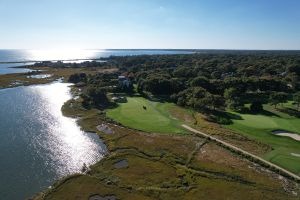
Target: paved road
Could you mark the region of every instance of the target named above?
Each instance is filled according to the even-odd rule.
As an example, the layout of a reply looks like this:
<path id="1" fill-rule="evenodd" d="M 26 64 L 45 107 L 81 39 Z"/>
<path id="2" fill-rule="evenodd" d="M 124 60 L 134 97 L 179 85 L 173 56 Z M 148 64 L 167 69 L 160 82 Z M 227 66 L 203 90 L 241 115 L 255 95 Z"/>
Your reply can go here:
<path id="1" fill-rule="evenodd" d="M 192 128 L 191 127 L 186 125 L 183 125 L 181 126 L 188 130 L 203 137 L 208 138 L 229 148 L 234 150 L 235 151 L 240 152 L 245 155 L 249 156 L 255 159 L 255 160 L 259 160 L 259 161 L 280 171 L 284 174 L 285 174 L 293 178 L 299 182 L 300 181 L 300 177 L 297 175 L 280 167 L 280 166 L 274 164 L 259 157 L 253 154 L 243 150 L 228 143 L 214 137 L 197 130 Z"/>

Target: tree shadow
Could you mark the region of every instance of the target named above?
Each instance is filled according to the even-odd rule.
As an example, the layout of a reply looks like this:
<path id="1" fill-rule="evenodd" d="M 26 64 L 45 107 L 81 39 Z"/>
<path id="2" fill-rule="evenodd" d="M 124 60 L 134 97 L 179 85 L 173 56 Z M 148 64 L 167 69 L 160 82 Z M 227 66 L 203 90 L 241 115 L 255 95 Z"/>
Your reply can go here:
<path id="1" fill-rule="evenodd" d="M 243 120 L 241 116 L 237 114 L 231 113 L 225 111 L 215 110 L 207 110 L 202 112 L 207 116 L 207 120 L 213 122 L 220 123 L 218 124 L 228 125 L 233 124 L 233 121 L 231 120 Z"/>
<path id="2" fill-rule="evenodd" d="M 291 115 L 289 116 L 293 116 L 299 118 L 300 118 L 300 111 L 297 110 L 292 108 L 281 108 L 277 110 L 280 110 L 278 111 Z"/>
<path id="3" fill-rule="evenodd" d="M 173 101 L 170 100 L 170 96 L 166 95 L 151 95 L 153 96 L 149 96 L 146 98 L 150 100 L 150 101 L 162 103 L 169 103 Z"/>
<path id="4" fill-rule="evenodd" d="M 258 114 L 259 114 L 267 116 L 271 116 L 280 117 L 278 114 L 265 110 L 263 110 L 257 113 Z"/>
<path id="5" fill-rule="evenodd" d="M 280 117 L 279 115 L 270 111 L 266 110 L 256 111 L 252 111 L 248 108 L 243 108 L 242 110 L 237 113 L 244 114 L 259 115 L 271 116 L 276 117 Z"/>
<path id="6" fill-rule="evenodd" d="M 225 116 L 232 120 L 243 120 L 243 119 L 240 115 L 232 113 L 226 112 L 225 112 L 224 116 Z"/>

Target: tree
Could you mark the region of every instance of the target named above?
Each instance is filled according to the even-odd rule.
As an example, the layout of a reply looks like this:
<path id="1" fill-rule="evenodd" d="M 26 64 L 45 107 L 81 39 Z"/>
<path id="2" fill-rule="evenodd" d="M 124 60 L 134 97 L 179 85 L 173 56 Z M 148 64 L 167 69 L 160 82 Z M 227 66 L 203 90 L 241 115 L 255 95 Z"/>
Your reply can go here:
<path id="1" fill-rule="evenodd" d="M 208 93 L 207 93 L 205 97 L 202 100 L 202 102 L 205 106 L 214 110 L 216 109 L 220 109 L 224 108 L 225 102 L 224 98 L 223 97 L 219 95 L 215 95 Z"/>
<path id="2" fill-rule="evenodd" d="M 297 109 L 299 112 L 300 100 L 300 92 L 298 92 L 294 94 L 293 97 L 294 102 L 297 104 Z"/>
<path id="3" fill-rule="evenodd" d="M 108 103 L 108 99 L 106 95 L 105 91 L 103 91 L 103 89 L 95 87 L 96 86 L 91 85 L 86 88 L 85 89 L 82 94 L 81 96 L 83 99 L 83 105 L 87 105 L 85 106 L 91 105 L 98 106 L 102 105 L 106 105 Z"/>
<path id="4" fill-rule="evenodd" d="M 75 83 L 75 84 L 81 82 L 86 82 L 87 80 L 87 75 L 84 73 L 78 73 L 70 75 L 69 80 L 68 78 L 68 82 Z"/>
<path id="5" fill-rule="evenodd" d="M 273 104 L 275 108 L 276 108 L 278 104 L 287 102 L 288 98 L 288 97 L 287 93 L 281 92 L 275 92 L 271 93 L 269 100 L 272 106 Z"/>
<path id="6" fill-rule="evenodd" d="M 240 92 L 235 88 L 231 87 L 231 88 L 226 89 L 224 93 L 224 97 L 226 101 L 227 106 L 231 109 L 234 110 L 241 110 L 243 108 L 243 104 L 240 97 Z"/>
<path id="7" fill-rule="evenodd" d="M 179 79 L 162 76 L 157 75 L 155 76 L 150 76 L 143 80 L 142 85 L 142 89 L 145 91 L 151 92 L 152 94 L 157 95 L 170 95 L 179 91 L 182 89 L 182 84 Z M 141 87 L 138 88 L 141 89 Z"/>
<path id="8" fill-rule="evenodd" d="M 199 86 L 204 88 L 207 89 L 209 88 L 209 81 L 206 77 L 202 76 L 199 76 L 195 78 L 191 81 L 191 86 L 195 87 Z"/>
<path id="9" fill-rule="evenodd" d="M 288 67 L 288 71 L 291 73 L 297 73 L 295 74 L 300 75 L 300 65 L 294 64 Z"/>
<path id="10" fill-rule="evenodd" d="M 250 106 L 250 109 L 251 111 L 256 113 L 259 112 L 263 111 L 263 106 L 261 102 L 257 101 L 253 102 Z"/>

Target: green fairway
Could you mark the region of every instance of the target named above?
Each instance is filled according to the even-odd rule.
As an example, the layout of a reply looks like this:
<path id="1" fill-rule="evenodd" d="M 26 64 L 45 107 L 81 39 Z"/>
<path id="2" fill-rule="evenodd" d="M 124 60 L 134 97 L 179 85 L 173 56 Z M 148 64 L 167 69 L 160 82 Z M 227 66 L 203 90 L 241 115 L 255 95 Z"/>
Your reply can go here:
<path id="1" fill-rule="evenodd" d="M 241 126 L 250 127 L 254 127 L 258 129 L 263 129 L 274 130 L 278 129 L 285 130 L 295 133 L 300 133 L 300 119 L 298 118 L 285 118 L 274 116 L 259 115 L 247 114 L 237 114 L 242 117 L 242 120 L 234 120 L 234 124 L 238 124 Z"/>
<path id="2" fill-rule="evenodd" d="M 292 154 L 300 154 L 300 142 L 287 137 L 277 136 L 271 133 L 272 131 L 277 129 L 290 131 L 291 132 L 300 134 L 300 119 L 275 110 L 271 107 L 267 105 L 263 106 L 269 113 L 268 115 L 260 114 L 244 114 L 233 112 L 231 113 L 237 115 L 241 118 L 239 119 L 234 119 L 233 124 L 225 126 L 239 132 L 249 137 L 270 145 L 271 145 L 274 150 L 264 155 L 264 158 L 295 173 L 300 175 L 300 158 Z"/>
<path id="3" fill-rule="evenodd" d="M 176 108 L 177 106 L 171 103 L 163 103 L 151 101 L 141 97 L 127 97 L 128 103 L 120 103 L 118 107 L 113 109 L 107 110 L 107 116 L 126 126 L 140 130 L 149 132 L 168 133 L 185 133 L 186 131 L 181 128 L 182 122 L 178 119 L 171 115 L 171 110 Z M 184 111 L 181 109 L 182 112 L 187 112 L 189 111 Z M 145 105 L 146 109 L 143 108 Z"/>

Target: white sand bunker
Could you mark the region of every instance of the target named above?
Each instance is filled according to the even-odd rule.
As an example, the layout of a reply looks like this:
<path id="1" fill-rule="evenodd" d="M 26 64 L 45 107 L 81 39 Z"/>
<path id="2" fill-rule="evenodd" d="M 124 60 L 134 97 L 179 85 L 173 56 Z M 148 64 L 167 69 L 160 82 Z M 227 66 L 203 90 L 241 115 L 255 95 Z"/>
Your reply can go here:
<path id="1" fill-rule="evenodd" d="M 300 141 L 300 135 L 295 133 L 293 133 L 283 130 L 276 130 L 272 131 L 272 133 L 277 135 L 282 136 L 289 137 L 295 140 Z"/>
<path id="2" fill-rule="evenodd" d="M 295 153 L 291 153 L 291 155 L 296 157 L 300 157 L 300 154 Z"/>

